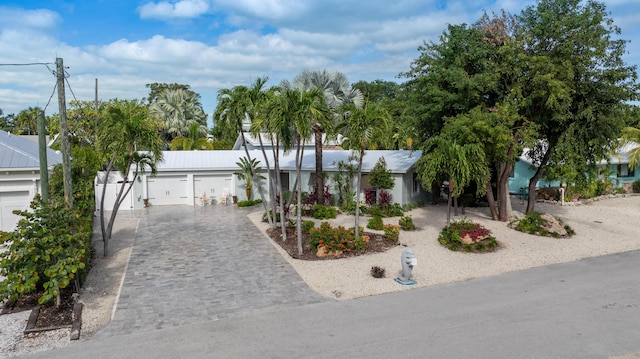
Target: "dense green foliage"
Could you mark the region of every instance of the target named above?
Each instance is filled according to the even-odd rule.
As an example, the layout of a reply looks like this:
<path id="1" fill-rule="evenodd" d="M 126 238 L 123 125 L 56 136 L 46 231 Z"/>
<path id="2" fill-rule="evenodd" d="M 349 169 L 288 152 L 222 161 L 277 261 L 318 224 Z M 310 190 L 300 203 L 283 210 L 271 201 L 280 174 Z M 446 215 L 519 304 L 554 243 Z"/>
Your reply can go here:
<path id="1" fill-rule="evenodd" d="M 370 218 L 367 224 L 367 228 L 369 229 L 378 230 L 382 230 L 384 229 L 384 225 L 382 219 L 382 217 L 378 215 L 375 215 L 371 218 Z"/>
<path id="2" fill-rule="evenodd" d="M 65 207 L 64 202 L 42 202 L 37 196 L 31 204 L 31 211 L 16 211 L 22 218 L 14 232 L 1 232 L 0 243 L 8 246 L 8 250 L 0 254 L 0 274 L 6 278 L 0 284 L 0 298 L 16 299 L 20 295 L 40 290 L 44 291 L 39 300 L 40 305 L 58 298 L 61 290 L 73 283 L 79 284 L 79 279 L 88 268 L 92 233 L 91 220 L 77 210 L 70 210 Z"/>
<path id="3" fill-rule="evenodd" d="M 369 174 L 369 182 L 372 187 L 379 189 L 392 189 L 395 185 L 391 171 L 387 169 L 387 164 L 385 158 L 381 157 L 371 170 Z"/>
<path id="4" fill-rule="evenodd" d="M 337 216 L 337 211 L 336 207 L 317 204 L 313 206 L 312 216 L 313 218 L 322 220 L 323 219 L 335 219 Z"/>
<path id="5" fill-rule="evenodd" d="M 38 302 L 45 304 L 55 299 L 58 304 L 60 291 L 73 285 L 76 292 L 85 279 L 90 267 L 93 214 L 95 209 L 93 180 L 96 172 L 100 165 L 97 154 L 93 148 L 76 146 L 72 150 L 72 167 L 74 203 L 74 209 L 65 208 L 62 169 L 61 165 L 56 166 L 50 178 L 50 201 L 43 202 L 38 194 L 31 204 L 29 211 L 16 211 L 21 217 L 15 232 L 0 232 L 0 243 L 8 248 L 0 254 L 0 274 L 6 278 L 0 283 L 0 300 L 7 298 L 15 299 L 21 295 L 33 292 L 42 292 Z"/>
<path id="6" fill-rule="evenodd" d="M 472 25 L 449 25 L 437 43 L 426 43 L 419 48 L 420 55 L 411 65 L 411 69 L 402 75 L 408 78 L 408 111 L 418 134 L 417 142 L 428 155 L 429 140 L 435 136 L 442 136 L 461 145 L 476 144 L 484 154 L 484 165 L 492 172 L 491 183 L 478 182 L 478 188 L 486 190 L 493 218 L 507 221 L 507 209 L 502 207 L 506 201 L 508 176 L 523 145 L 530 148 L 528 154 L 539 169 L 529 183 L 527 211 L 533 211 L 535 200 L 535 186 L 549 168 L 557 169 L 551 175 L 565 182 L 577 182 L 590 165 L 604 159 L 617 141 L 625 123 L 634 123 L 629 118 L 634 112 L 626 102 L 636 100 L 639 94 L 635 67 L 626 65 L 622 58 L 626 42 L 618 37 L 620 29 L 613 24 L 604 4 L 596 1 L 564 0 L 540 0 L 515 17 L 509 14 L 485 15 Z M 430 188 L 432 176 L 423 176 L 423 185 Z M 494 200 L 491 188 L 497 188 L 498 200 Z M 494 209 L 494 202 L 502 206 L 498 211 Z"/>

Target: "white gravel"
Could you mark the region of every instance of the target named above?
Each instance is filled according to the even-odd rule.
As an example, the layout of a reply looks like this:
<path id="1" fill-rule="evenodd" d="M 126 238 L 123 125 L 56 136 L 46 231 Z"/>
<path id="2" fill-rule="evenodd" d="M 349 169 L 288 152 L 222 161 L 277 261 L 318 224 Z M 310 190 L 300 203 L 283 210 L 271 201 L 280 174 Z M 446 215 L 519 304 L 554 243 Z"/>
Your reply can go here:
<path id="1" fill-rule="evenodd" d="M 493 253 L 477 254 L 449 251 L 438 244 L 437 239 L 440 229 L 446 224 L 446 205 L 427 205 L 409 212 L 418 230 L 409 232 L 401 231 L 400 242 L 414 249 L 418 263 L 412 272 L 417 284 L 413 286 L 401 286 L 393 280 L 401 272 L 400 257 L 403 247 L 396 247 L 384 253 L 338 260 L 306 261 L 292 259 L 277 244 L 273 243 L 311 288 L 327 297 L 342 300 L 405 290 L 487 276 L 550 264 L 574 261 L 583 258 L 640 249 L 640 196 L 627 197 L 603 200 L 577 206 L 562 206 L 544 203 L 536 203 L 536 209 L 542 212 L 554 214 L 575 230 L 576 236 L 558 239 L 533 236 L 509 229 L 505 223 L 490 220 L 487 208 L 471 208 L 466 211 L 466 217 L 487 227 L 504 247 Z M 96 262 L 80 294 L 80 300 L 83 304 L 81 341 L 88 339 L 111 320 L 135 235 L 138 220 L 125 212 L 120 212 L 114 228 L 110 257 L 102 257 L 102 240 L 94 239 L 98 252 Z M 23 312 L 0 316 L 0 359 L 75 344 L 69 340 L 69 329 L 22 335 L 30 312 Z M 340 215 L 332 224 L 350 227 L 354 225 L 354 216 Z M 378 279 L 372 277 L 368 272 L 375 265 L 386 268 L 386 278 Z M 251 219 L 265 234 L 268 224 L 261 222 L 261 211 L 250 215 Z M 522 216 L 523 202 L 513 200 L 514 214 Z M 398 218 L 384 219 L 385 223 L 397 224 Z M 362 216 L 360 226 L 366 226 L 368 218 Z M 93 238 L 102 238 L 96 230 Z"/>
<path id="2" fill-rule="evenodd" d="M 465 216 L 491 230 L 503 247 L 496 252 L 479 254 L 450 251 L 439 244 L 437 238 L 441 229 L 446 223 L 446 205 L 427 205 L 409 212 L 418 231 L 401 231 L 399 242 L 414 249 L 418 263 L 411 272 L 417 284 L 413 286 L 402 286 L 393 281 L 401 271 L 400 257 L 404 247 L 399 246 L 383 253 L 337 260 L 307 261 L 292 259 L 274 242 L 275 247 L 283 254 L 311 288 L 328 297 L 343 300 L 465 280 L 545 265 L 573 261 L 583 258 L 640 249 L 640 237 L 638 231 L 640 224 L 640 195 L 596 201 L 578 206 L 562 206 L 545 203 L 536 203 L 536 210 L 546 213 L 554 214 L 575 230 L 576 234 L 569 238 L 551 238 L 528 235 L 509 228 L 505 222 L 491 221 L 488 208 L 467 208 Z M 355 226 L 353 216 L 340 215 L 336 220 L 332 220 L 333 225 Z M 386 278 L 373 278 L 369 273 L 372 266 L 379 266 L 386 269 Z M 524 204 L 515 199 L 513 204 L 514 215 L 523 216 Z M 269 226 L 261 222 L 259 213 L 250 216 L 256 225 L 265 230 Z M 398 224 L 398 218 L 384 218 L 385 223 Z M 368 218 L 362 216 L 360 226 L 366 226 Z"/>

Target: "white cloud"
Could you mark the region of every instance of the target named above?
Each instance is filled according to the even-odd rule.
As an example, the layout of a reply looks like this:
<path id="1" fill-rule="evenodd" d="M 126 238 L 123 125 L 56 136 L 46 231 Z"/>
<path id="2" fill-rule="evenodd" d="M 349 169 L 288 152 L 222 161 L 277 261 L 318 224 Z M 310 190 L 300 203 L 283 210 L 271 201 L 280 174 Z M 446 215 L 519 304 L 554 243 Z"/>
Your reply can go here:
<path id="1" fill-rule="evenodd" d="M 162 1 L 157 3 L 153 2 L 146 3 L 138 8 L 138 11 L 142 19 L 151 19 L 155 18 L 160 19 L 189 18 L 194 18 L 205 14 L 210 10 L 209 3 L 204 0 L 179 0 L 181 1 L 174 2 Z"/>
<path id="2" fill-rule="evenodd" d="M 14 28 L 49 29 L 53 29 L 62 21 L 61 17 L 55 12 L 45 9 L 27 10 L 4 7 L 0 6 L 0 22 L 3 28 Z"/>

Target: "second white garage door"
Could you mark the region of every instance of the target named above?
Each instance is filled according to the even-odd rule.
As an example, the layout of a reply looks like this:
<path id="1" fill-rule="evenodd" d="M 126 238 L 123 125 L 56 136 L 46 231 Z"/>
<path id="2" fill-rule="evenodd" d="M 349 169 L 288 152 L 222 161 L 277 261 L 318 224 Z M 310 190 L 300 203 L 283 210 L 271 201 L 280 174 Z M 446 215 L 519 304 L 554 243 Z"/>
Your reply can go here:
<path id="1" fill-rule="evenodd" d="M 150 177 L 148 180 L 148 189 L 149 201 L 151 205 L 167 205 L 190 204 L 187 194 L 188 193 L 187 176 L 185 175 L 181 175 L 179 176 L 164 176 Z"/>
<path id="2" fill-rule="evenodd" d="M 194 194 L 197 199 L 204 194 L 208 197 L 216 199 L 223 195 L 224 191 L 233 192 L 232 183 L 232 175 L 194 175 Z"/>

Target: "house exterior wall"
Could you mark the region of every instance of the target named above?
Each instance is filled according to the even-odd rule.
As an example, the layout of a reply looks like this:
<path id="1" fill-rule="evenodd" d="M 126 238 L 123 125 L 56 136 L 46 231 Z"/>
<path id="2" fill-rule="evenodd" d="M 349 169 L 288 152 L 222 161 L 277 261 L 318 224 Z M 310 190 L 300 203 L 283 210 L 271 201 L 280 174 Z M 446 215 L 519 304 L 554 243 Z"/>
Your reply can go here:
<path id="1" fill-rule="evenodd" d="M 518 160 L 514 166 L 514 170 L 512 175 L 509 179 L 509 192 L 512 194 L 519 194 L 522 190 L 526 191 L 528 188 L 530 179 L 535 175 L 536 169 L 529 163 L 524 161 Z M 547 181 L 542 179 L 537 182 L 537 188 L 544 187 L 550 187 L 559 186 L 559 181 Z"/>
<path id="2" fill-rule="evenodd" d="M 392 174 L 394 182 L 394 187 L 388 191 L 393 197 L 393 202 L 402 205 L 412 202 L 425 201 L 428 195 L 418 184 L 414 192 L 413 174 L 416 172 L 412 170 L 407 174 L 397 173 Z M 314 178 L 314 171 L 308 170 L 301 171 L 302 191 L 308 193 L 314 190 L 314 183 L 309 182 Z M 335 196 L 338 192 L 333 176 L 338 172 L 335 171 L 326 171 L 327 176 L 325 180 L 325 185 L 328 185 L 330 193 Z M 282 171 L 288 174 L 289 182 L 288 191 L 294 191 L 296 175 L 296 171 Z M 366 188 L 369 186 L 364 181 L 360 189 L 359 194 L 361 201 L 364 201 Z M 355 190 L 357 183 L 357 179 L 354 178 L 353 187 Z M 367 177 L 368 173 L 363 173 L 363 177 Z"/>
<path id="3" fill-rule="evenodd" d="M 640 181 L 640 168 L 637 167 L 632 170 L 629 167 L 628 163 L 622 163 L 618 164 L 608 164 L 607 167 L 610 174 L 609 178 L 611 182 L 615 188 L 623 188 L 629 191 L 631 190 L 631 184 L 636 181 Z"/>

